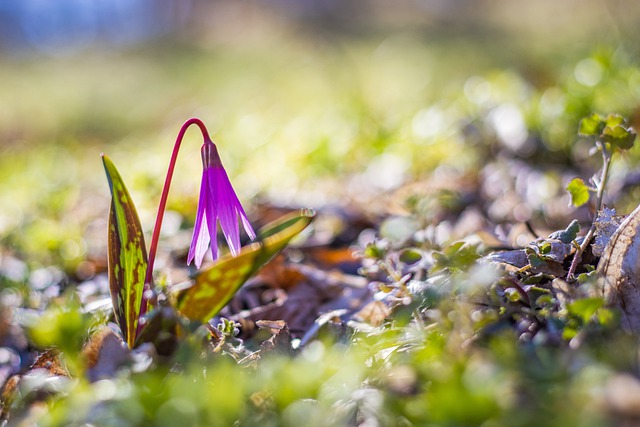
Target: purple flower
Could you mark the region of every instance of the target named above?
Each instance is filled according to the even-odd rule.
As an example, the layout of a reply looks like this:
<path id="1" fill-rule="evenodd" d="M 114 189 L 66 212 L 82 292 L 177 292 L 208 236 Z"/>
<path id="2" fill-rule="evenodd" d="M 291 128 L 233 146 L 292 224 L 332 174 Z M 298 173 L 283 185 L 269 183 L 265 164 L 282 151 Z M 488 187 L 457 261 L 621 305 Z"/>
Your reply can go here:
<path id="1" fill-rule="evenodd" d="M 191 245 L 188 256 L 188 265 L 195 259 L 195 264 L 198 269 L 211 242 L 212 259 L 218 258 L 217 235 L 217 222 L 219 221 L 221 228 L 231 252 L 235 256 L 240 252 L 240 240 L 238 218 L 239 217 L 247 234 L 251 239 L 255 239 L 256 235 L 232 187 L 226 172 L 222 164 L 215 145 L 211 140 L 206 139 L 201 149 L 203 165 L 203 173 L 195 226 Z"/>

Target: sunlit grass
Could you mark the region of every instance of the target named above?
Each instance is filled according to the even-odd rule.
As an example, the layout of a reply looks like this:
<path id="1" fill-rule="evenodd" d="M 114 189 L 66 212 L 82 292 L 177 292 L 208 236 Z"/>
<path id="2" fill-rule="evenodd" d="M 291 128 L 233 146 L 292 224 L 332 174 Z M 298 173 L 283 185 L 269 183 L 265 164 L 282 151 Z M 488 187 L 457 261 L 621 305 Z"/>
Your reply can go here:
<path id="1" fill-rule="evenodd" d="M 377 232 L 392 241 L 399 233 L 414 237 L 418 257 L 436 250 L 436 265 L 417 292 L 380 327 L 345 327 L 349 335 L 338 339 L 324 329 L 293 358 L 264 354 L 261 362 L 237 364 L 229 354 L 214 354 L 198 333 L 184 336 L 170 363 L 138 348 L 136 358 L 101 380 L 90 384 L 83 376 L 79 344 L 98 322 L 62 296 L 32 324 L 29 338 L 42 347 L 53 345 L 63 349 L 74 379 L 62 381 L 57 395 L 30 413 L 44 425 L 92 423 L 99 425 L 242 425 L 559 425 L 606 425 L 606 391 L 626 389 L 612 380 L 634 369 L 635 344 L 588 313 L 582 318 L 565 308 L 550 316 L 541 305 L 529 313 L 517 302 L 493 295 L 497 272 L 477 263 L 479 245 L 449 244 L 435 250 L 419 231 L 453 228 L 449 220 L 434 224 L 440 209 L 464 209 L 466 201 L 455 189 L 431 188 L 432 177 L 469 182 L 482 192 L 481 179 L 497 187 L 483 195 L 487 205 L 502 197 L 507 186 L 537 187 L 524 202 L 531 217 L 548 215 L 552 202 L 566 208 L 565 175 L 589 177 L 598 166 L 588 154 L 589 146 L 575 135 L 580 118 L 593 112 L 618 112 L 635 120 L 640 99 L 640 73 L 635 58 L 622 44 L 605 47 L 598 42 L 559 54 L 535 46 L 526 52 L 527 40 L 506 40 L 471 28 L 464 38 L 417 31 L 372 32 L 367 35 L 315 35 L 290 29 L 246 42 L 173 39 L 121 51 L 91 52 L 69 57 L 3 59 L 0 69 L 0 257 L 9 254 L 26 263 L 22 277 L 8 277 L 5 268 L 0 284 L 16 286 L 27 308 L 37 307 L 38 292 L 30 292 L 30 271 L 52 265 L 82 281 L 83 261 L 105 262 L 109 191 L 98 153 L 106 152 L 117 165 L 135 200 L 145 232 L 150 232 L 172 145 L 180 125 L 192 115 L 201 118 L 209 128 L 231 179 L 251 215 L 251 205 L 263 201 L 278 205 L 318 207 L 340 205 L 381 218 L 399 210 L 414 216 L 384 221 Z M 165 237 L 192 226 L 200 175 L 199 134 L 189 131 L 183 144 L 168 207 L 180 215 L 165 222 Z M 519 338 L 517 319 L 539 316 L 540 323 L 587 336 L 576 350 L 568 342 L 540 343 Z M 614 161 L 612 182 L 620 184 L 639 159 L 637 149 Z M 505 205 L 498 216 L 489 205 L 485 216 L 518 223 L 530 219 Z M 484 169 L 489 164 L 509 165 L 515 159 L 524 179 Z M 408 182 L 418 182 L 390 204 L 384 196 Z M 635 189 L 615 200 L 622 207 L 638 204 Z M 500 323 L 504 308 L 516 313 Z"/>
<path id="2" fill-rule="evenodd" d="M 265 30 L 264 37 L 251 36 L 240 42 L 236 33 L 226 39 L 172 39 L 122 50 L 87 52 L 73 56 L 5 58 L 0 69 L 3 95 L 0 104 L 0 197 L 4 207 L 0 214 L 0 234 L 5 246 L 26 254 L 29 262 L 66 264 L 70 269 L 89 253 L 102 257 L 100 238 L 87 234 L 93 220 L 107 215 L 108 193 L 98 154 L 106 151 L 120 168 L 136 200 L 145 230 L 151 227 L 158 196 L 176 131 L 187 118 L 198 115 L 210 128 L 231 178 L 242 200 L 268 200 L 275 204 L 319 207 L 352 198 L 362 203 L 404 183 L 427 178 L 437 168 L 472 177 L 483 164 L 505 146 L 517 155 L 558 163 L 573 161 L 593 169 L 574 134 L 579 119 L 593 111 L 615 111 L 629 116 L 640 98 L 640 73 L 624 47 L 605 48 L 598 42 L 589 53 L 586 41 L 559 61 L 554 51 L 537 48 L 529 55 L 519 53 L 523 42 L 470 28 L 466 38 L 445 32 L 408 30 L 355 35 L 312 34 L 289 28 L 281 31 Z M 187 134 L 168 206 L 186 216 L 188 226 L 196 203 L 198 180 L 191 172 L 200 161 L 195 136 Z"/>

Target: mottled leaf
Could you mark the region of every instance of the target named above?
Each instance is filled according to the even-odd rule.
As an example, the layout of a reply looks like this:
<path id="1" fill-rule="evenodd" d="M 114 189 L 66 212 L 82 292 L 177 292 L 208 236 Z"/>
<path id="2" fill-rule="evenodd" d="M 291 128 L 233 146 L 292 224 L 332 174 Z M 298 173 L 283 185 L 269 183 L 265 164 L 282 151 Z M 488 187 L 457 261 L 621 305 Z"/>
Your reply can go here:
<path id="1" fill-rule="evenodd" d="M 238 256 L 234 257 L 229 254 L 217 259 L 215 264 L 195 276 L 193 285 L 187 289 L 181 290 L 177 297 L 177 309 L 184 316 L 190 319 L 205 322 L 215 316 L 228 302 L 242 285 L 276 254 L 286 247 L 290 240 L 302 231 L 313 219 L 314 213 L 308 210 L 302 210 L 287 215 L 269 224 L 259 231 L 258 236 L 259 241 L 251 244 L 243 248 Z"/>
<path id="2" fill-rule="evenodd" d="M 102 159 L 111 190 L 112 200 L 109 218 L 108 247 L 108 267 L 110 291 L 116 319 L 122 331 L 125 340 L 129 346 L 133 347 L 137 335 L 140 317 L 147 309 L 143 305 L 144 282 L 147 266 L 147 254 L 140 221 L 133 202 L 120 175 L 114 165 L 108 157 L 103 154 Z"/>

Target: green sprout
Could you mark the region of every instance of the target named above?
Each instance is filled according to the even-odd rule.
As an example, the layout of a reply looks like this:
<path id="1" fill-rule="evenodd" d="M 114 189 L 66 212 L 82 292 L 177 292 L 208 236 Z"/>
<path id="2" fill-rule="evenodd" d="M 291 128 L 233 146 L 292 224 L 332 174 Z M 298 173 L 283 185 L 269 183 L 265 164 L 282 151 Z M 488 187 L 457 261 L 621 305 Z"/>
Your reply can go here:
<path id="1" fill-rule="evenodd" d="M 579 126 L 579 134 L 594 139 L 597 150 L 601 152 L 603 165 L 600 176 L 593 179 L 594 188 L 590 189 L 581 179 L 573 179 L 567 187 L 572 199 L 572 204 L 577 207 L 586 203 L 589 199 L 589 191 L 593 190 L 596 194 L 595 207 L 595 214 L 591 226 L 573 258 L 567 277 L 568 280 L 572 280 L 583 253 L 591 242 L 596 231 L 596 221 L 603 207 L 603 199 L 613 155 L 616 150 L 628 150 L 633 146 L 636 136 L 635 130 L 627 125 L 626 121 L 621 115 L 611 114 L 605 118 L 595 113 L 582 119 Z"/>

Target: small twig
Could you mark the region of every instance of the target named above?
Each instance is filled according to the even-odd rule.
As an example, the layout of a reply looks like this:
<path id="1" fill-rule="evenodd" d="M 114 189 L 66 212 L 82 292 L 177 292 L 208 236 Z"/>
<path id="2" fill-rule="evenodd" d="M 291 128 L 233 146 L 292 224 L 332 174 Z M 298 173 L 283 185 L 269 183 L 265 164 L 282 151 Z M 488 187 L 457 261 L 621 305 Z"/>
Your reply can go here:
<path id="1" fill-rule="evenodd" d="M 598 191 L 596 201 L 596 216 L 594 220 L 597 218 L 597 214 L 601 211 L 603 202 L 604 192 L 608 180 L 610 164 L 611 166 L 612 154 L 607 149 L 605 144 L 600 143 L 602 149 L 604 166 L 603 166 L 602 176 L 600 181 L 597 186 Z"/>
<path id="2" fill-rule="evenodd" d="M 525 223 L 524 223 L 527 229 L 536 239 L 540 238 L 540 235 L 534 230 L 532 224 L 529 222 L 531 221 L 525 221 Z"/>
<path id="3" fill-rule="evenodd" d="M 599 181 L 595 183 L 597 190 L 595 208 L 594 218 L 590 228 L 585 236 L 584 240 L 577 250 L 570 267 L 567 277 L 567 281 L 573 281 L 575 272 L 584 252 L 592 240 L 596 230 L 596 222 L 602 208 L 604 192 L 608 178 L 611 161 L 612 157 L 606 147 L 606 145 L 599 141 L 595 142 L 602 149 L 603 167 L 601 177 Z"/>
<path id="4" fill-rule="evenodd" d="M 425 324 L 424 320 L 422 319 L 422 315 L 419 309 L 417 307 L 415 310 L 414 308 L 413 315 L 415 320 L 417 324 L 420 329 L 424 329 L 426 325 Z"/>

